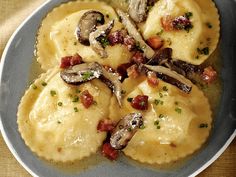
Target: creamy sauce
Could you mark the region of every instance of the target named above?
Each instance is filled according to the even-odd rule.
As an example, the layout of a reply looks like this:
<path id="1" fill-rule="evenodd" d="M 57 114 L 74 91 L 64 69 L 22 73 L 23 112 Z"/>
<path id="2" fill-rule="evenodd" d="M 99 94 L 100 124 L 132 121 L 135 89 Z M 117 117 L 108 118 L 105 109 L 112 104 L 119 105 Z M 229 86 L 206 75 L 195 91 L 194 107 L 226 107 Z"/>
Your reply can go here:
<path id="1" fill-rule="evenodd" d="M 64 163 L 58 163 L 50 161 L 45 161 L 45 163 L 52 166 L 56 168 L 64 173 L 75 173 L 77 174 L 83 172 L 84 170 L 88 170 L 100 164 L 108 163 L 112 163 L 101 155 L 101 149 L 95 154 L 90 156 L 79 161 Z M 218 112 L 218 108 L 221 97 L 222 89 L 222 83 L 220 74 L 217 79 L 213 84 L 208 85 L 204 84 L 204 85 L 198 83 L 197 86 L 204 92 L 205 96 L 209 98 L 210 105 L 213 111 L 213 119 Z M 187 157 L 177 161 L 168 164 L 160 165 L 152 165 L 138 162 L 130 158 L 120 154 L 120 159 L 126 163 L 131 165 L 138 166 L 160 171 L 167 170 L 173 170 L 178 168 L 184 165 L 187 161 L 191 159 L 191 157 L 198 153 L 198 151 Z M 211 64 L 218 74 L 220 73 L 222 66 L 222 62 L 219 47 L 209 58 L 209 59 L 203 64 L 207 66 Z M 29 84 L 33 82 L 43 71 L 40 66 L 34 57 L 30 71 L 29 80 Z M 115 1 L 109 0 L 104 0 L 109 3 L 114 7 L 118 7 L 124 10 L 127 10 L 127 5 L 126 0 L 119 0 Z M 204 148 L 204 144 L 203 146 L 202 148 Z"/>

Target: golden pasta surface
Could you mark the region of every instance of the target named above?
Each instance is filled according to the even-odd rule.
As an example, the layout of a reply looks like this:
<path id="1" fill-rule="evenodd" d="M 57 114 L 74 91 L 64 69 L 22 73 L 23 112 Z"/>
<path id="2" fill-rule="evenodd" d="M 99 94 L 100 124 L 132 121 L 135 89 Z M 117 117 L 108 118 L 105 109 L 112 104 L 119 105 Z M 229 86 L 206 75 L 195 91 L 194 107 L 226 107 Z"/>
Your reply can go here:
<path id="1" fill-rule="evenodd" d="M 209 134 L 210 126 L 204 130 L 198 127 L 203 122 L 210 125 L 212 120 L 210 107 L 208 101 L 200 90 L 195 85 L 190 94 L 183 93 L 175 87 L 162 81 L 161 80 L 157 88 L 150 87 L 146 81 L 144 81 L 136 87 L 134 91 L 127 95 L 127 98 L 132 98 L 137 95 L 143 94 L 149 96 L 149 109 L 143 113 L 144 119 L 144 124 L 145 128 L 138 131 L 131 140 L 126 148 L 123 150 L 125 154 L 138 161 L 152 164 L 156 163 L 159 164 L 168 163 L 176 160 L 194 152 L 204 143 Z M 127 100 L 124 104 L 123 114 L 135 111 Z"/>
<path id="2" fill-rule="evenodd" d="M 146 22 L 141 27 L 142 32 L 145 39 L 147 39 L 152 36 L 158 34 L 164 39 L 165 43 L 164 45 L 173 49 L 173 58 L 185 61 L 192 64 L 198 65 L 204 62 L 215 49 L 216 49 L 219 39 L 220 26 L 218 10 L 217 10 L 213 1 L 211 0 L 159 0 L 155 5 L 150 11 Z M 180 30 L 165 31 L 161 22 L 163 18 L 168 17 L 176 17 L 185 15 L 187 13 L 191 13 L 189 18 L 192 24 L 192 28 L 188 31 L 184 30 L 178 31 Z M 205 53 L 203 49 L 206 49 Z"/>
<path id="3" fill-rule="evenodd" d="M 19 130 L 25 142 L 36 154 L 49 160 L 60 161 L 65 162 L 83 158 L 95 153 L 104 140 L 106 133 L 97 131 L 97 125 L 100 120 L 108 116 L 108 109 L 103 109 L 109 106 L 111 96 L 111 92 L 104 84 L 97 80 L 77 86 L 71 86 L 64 83 L 61 79 L 59 75 L 58 69 L 53 69 L 42 75 L 35 81 L 26 92 L 21 101 L 18 112 L 18 120 Z M 97 105 L 93 105 L 88 109 L 86 110 L 79 99 L 80 91 L 88 90 L 90 94 L 92 94 Z"/>

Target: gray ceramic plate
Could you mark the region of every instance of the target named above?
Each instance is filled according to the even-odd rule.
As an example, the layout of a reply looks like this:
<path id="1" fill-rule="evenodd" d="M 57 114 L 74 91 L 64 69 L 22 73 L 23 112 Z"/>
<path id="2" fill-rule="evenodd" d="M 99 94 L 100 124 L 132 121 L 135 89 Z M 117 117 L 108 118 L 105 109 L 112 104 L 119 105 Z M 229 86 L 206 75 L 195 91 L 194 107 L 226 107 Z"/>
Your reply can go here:
<path id="1" fill-rule="evenodd" d="M 59 169 L 40 159 L 34 154 L 26 146 L 21 138 L 17 129 L 16 116 L 17 108 L 19 101 L 27 86 L 31 66 L 34 54 L 35 36 L 42 19 L 51 9 L 65 1 L 61 0 L 52 0 L 45 3 L 28 18 L 24 22 L 16 31 L 11 38 L 2 56 L 0 71 L 0 125 L 2 134 L 9 148 L 15 157 L 28 172 L 35 176 L 58 176 L 107 177 L 111 176 L 118 177 L 125 176 L 129 177 L 133 176 L 138 177 L 151 177 L 158 176 L 162 177 L 171 176 L 175 177 L 194 176 L 198 174 L 215 160 L 227 147 L 236 135 L 235 126 L 236 128 L 236 88 L 235 84 L 236 72 L 236 19 L 236 1 L 232 0 L 215 0 L 221 15 L 221 35 L 220 48 L 223 59 L 223 67 L 221 75 L 224 83 L 222 96 L 219 110 L 215 118 L 212 133 L 205 147 L 203 148 L 178 168 L 170 170 L 154 170 L 131 164 L 124 159 L 114 163 L 104 163 L 102 162 L 83 171 L 78 172 L 74 171 L 69 173 Z"/>

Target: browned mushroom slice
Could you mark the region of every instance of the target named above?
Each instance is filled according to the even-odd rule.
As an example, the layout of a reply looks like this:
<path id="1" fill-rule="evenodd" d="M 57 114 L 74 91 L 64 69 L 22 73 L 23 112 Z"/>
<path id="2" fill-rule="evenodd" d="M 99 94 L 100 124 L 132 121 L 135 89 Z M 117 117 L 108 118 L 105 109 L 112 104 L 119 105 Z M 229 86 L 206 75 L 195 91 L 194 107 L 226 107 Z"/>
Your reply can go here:
<path id="1" fill-rule="evenodd" d="M 168 68 L 162 66 L 158 66 L 144 65 L 147 69 L 155 72 L 159 74 L 157 75 L 163 80 L 171 84 L 176 86 L 183 91 L 187 93 L 191 93 L 190 92 L 192 88 L 192 83 L 187 79 L 183 76 L 179 74 L 174 71 L 173 71 Z"/>
<path id="2" fill-rule="evenodd" d="M 145 41 L 143 39 L 141 35 L 138 31 L 136 27 L 136 26 L 131 19 L 130 19 L 128 14 L 119 9 L 117 9 L 117 12 L 118 14 L 121 18 L 123 24 L 127 30 L 130 36 L 131 36 L 135 39 L 142 49 L 145 55 L 148 59 L 152 58 L 152 57 L 155 53 L 153 49 L 147 45 Z"/>
<path id="3" fill-rule="evenodd" d="M 121 101 L 122 97 L 122 88 L 119 75 L 116 73 L 111 73 L 107 71 L 103 68 L 103 74 L 100 79 L 112 90 L 116 97 L 119 105 L 120 106 L 122 105 Z"/>
<path id="4" fill-rule="evenodd" d="M 129 3 L 129 14 L 130 16 L 134 21 L 139 23 L 144 21 L 146 19 L 147 15 L 147 0 L 130 0 Z"/>
<path id="5" fill-rule="evenodd" d="M 119 150 L 125 148 L 138 129 L 139 128 L 143 125 L 143 118 L 141 113 L 132 113 L 127 115 L 119 121 L 112 133 L 111 137 L 110 138 L 110 143 L 113 148 Z"/>
<path id="6" fill-rule="evenodd" d="M 89 45 L 89 36 L 91 32 L 95 30 L 97 25 L 99 24 L 103 25 L 104 23 L 104 16 L 101 12 L 92 10 L 85 12 L 79 21 L 78 28 L 77 26 L 76 33 L 77 37 L 80 43 L 84 44 L 85 45 Z"/>
<path id="7" fill-rule="evenodd" d="M 116 97 L 119 105 L 121 106 L 122 93 L 122 89 L 120 80 L 120 76 L 116 73 L 111 73 L 105 70 L 103 66 L 96 62 L 91 62 L 93 63 L 85 63 L 76 65 L 71 67 L 67 69 L 62 70 L 60 74 L 61 77 L 66 83 L 71 84 L 77 85 L 94 79 L 98 78 L 102 81 L 112 90 Z"/>
<path id="8" fill-rule="evenodd" d="M 96 31 L 90 33 L 89 37 L 89 41 L 92 48 L 95 52 L 103 58 L 107 58 L 108 57 L 107 53 L 104 48 L 100 41 L 99 40 L 100 38 L 105 37 L 106 37 L 109 32 L 110 32 L 114 25 L 114 20 L 111 21 L 104 25 L 97 27 Z"/>
<path id="9" fill-rule="evenodd" d="M 77 85 L 94 79 L 97 78 L 99 78 L 102 74 L 103 70 L 101 65 L 95 62 L 93 63 L 85 63 L 73 66 L 67 69 L 62 70 L 60 74 L 61 77 L 66 83 L 71 84 Z"/>

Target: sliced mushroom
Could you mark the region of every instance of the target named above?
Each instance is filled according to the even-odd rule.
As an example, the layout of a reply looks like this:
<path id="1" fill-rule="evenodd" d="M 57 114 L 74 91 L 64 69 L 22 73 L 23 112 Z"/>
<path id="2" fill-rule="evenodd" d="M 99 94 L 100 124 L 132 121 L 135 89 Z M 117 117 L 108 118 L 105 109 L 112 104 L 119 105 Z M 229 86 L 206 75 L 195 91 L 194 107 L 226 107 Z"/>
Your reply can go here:
<path id="1" fill-rule="evenodd" d="M 140 127 L 141 126 L 143 125 L 143 118 L 141 113 L 130 113 L 120 120 L 113 131 L 110 138 L 110 143 L 113 148 L 118 150 L 122 149 L 126 147 L 128 143 Z"/>
<path id="2" fill-rule="evenodd" d="M 96 29 L 96 27 L 98 24 L 103 25 L 105 21 L 104 20 L 104 16 L 101 12 L 92 10 L 85 12 L 79 21 L 78 28 L 77 26 L 76 32 L 77 38 L 79 41 L 81 43 L 85 45 L 89 45 L 89 37 L 90 33 Z"/>
<path id="3" fill-rule="evenodd" d="M 144 21 L 146 19 L 147 15 L 147 0 L 130 0 L 129 3 L 129 14 L 130 16 L 134 21 L 139 23 Z"/>
<path id="4" fill-rule="evenodd" d="M 105 70 L 103 66 L 96 62 L 91 62 L 93 63 L 85 63 L 76 65 L 71 67 L 67 69 L 62 70 L 60 74 L 61 77 L 66 83 L 71 84 L 77 85 L 85 82 L 90 81 L 97 78 L 101 79 L 113 92 L 115 95 L 120 106 L 122 105 L 121 102 L 122 96 L 121 92 L 122 92 L 121 82 L 120 81 L 120 77 L 115 73 L 111 73 Z"/>
<path id="5" fill-rule="evenodd" d="M 158 73 L 158 77 L 165 81 L 170 83 L 171 84 L 176 86 L 183 91 L 187 93 L 191 93 L 190 92 L 192 88 L 192 84 L 191 81 L 190 81 L 183 76 L 179 74 L 174 71 L 173 71 L 168 68 L 162 66 L 158 66 L 144 65 L 147 69 L 155 72 Z"/>
<path id="6" fill-rule="evenodd" d="M 136 26 L 131 19 L 130 19 L 128 14 L 119 9 L 117 9 L 117 12 L 118 14 L 121 18 L 123 24 L 126 28 L 130 36 L 134 38 L 140 46 L 142 49 L 145 55 L 148 59 L 152 58 L 155 53 L 153 49 L 147 45 L 145 41 L 143 39 L 141 35 L 138 31 L 136 27 Z"/>
<path id="7" fill-rule="evenodd" d="M 60 74 L 61 77 L 66 83 L 71 84 L 77 85 L 94 79 L 97 78 L 99 78 L 102 74 L 103 70 L 101 65 L 95 62 L 93 63 L 85 63 L 76 65 L 71 67 L 67 69 L 62 70 Z"/>
<path id="8" fill-rule="evenodd" d="M 107 71 L 103 68 L 103 74 L 101 78 L 100 79 L 112 90 L 115 95 L 119 105 L 120 107 L 122 104 L 121 102 L 122 98 L 122 88 L 119 75 L 116 73 L 111 73 Z"/>
<path id="9" fill-rule="evenodd" d="M 114 25 L 114 20 L 111 21 L 104 25 L 97 27 L 96 31 L 90 33 L 89 37 L 89 41 L 92 48 L 95 52 L 103 58 L 107 58 L 108 57 L 107 53 L 103 47 L 103 46 L 99 40 L 99 38 L 104 37 L 106 37 L 109 32 L 110 32 Z"/>

